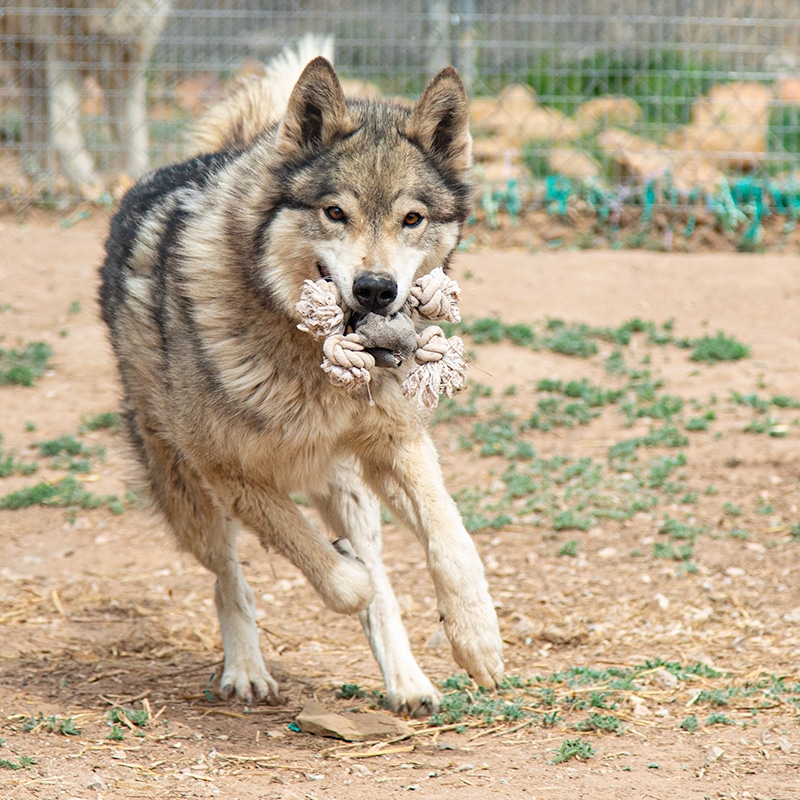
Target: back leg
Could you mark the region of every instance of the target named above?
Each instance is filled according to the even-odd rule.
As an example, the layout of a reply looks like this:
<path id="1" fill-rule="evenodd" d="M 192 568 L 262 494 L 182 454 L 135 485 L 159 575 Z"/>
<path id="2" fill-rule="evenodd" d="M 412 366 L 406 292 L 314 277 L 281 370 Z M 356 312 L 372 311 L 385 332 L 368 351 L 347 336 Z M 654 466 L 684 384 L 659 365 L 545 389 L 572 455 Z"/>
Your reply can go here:
<path id="1" fill-rule="evenodd" d="M 101 194 L 102 186 L 92 157 L 86 148 L 80 125 L 80 95 L 76 87 L 78 76 L 76 70 L 65 61 L 59 58 L 54 44 L 48 43 L 46 50 L 47 54 L 48 108 L 52 141 L 61 160 L 62 166 L 69 177 L 88 199 L 96 199 Z"/>
<path id="2" fill-rule="evenodd" d="M 46 51 L 44 46 L 28 39 L 11 40 L 9 54 L 14 69 L 15 80 L 21 91 L 21 97 L 24 104 L 20 148 L 23 167 L 28 175 L 34 178 L 40 177 L 42 173 L 50 170 L 53 165 L 46 163 L 49 143 L 49 126 L 48 89 L 46 67 Z"/>
<path id="3" fill-rule="evenodd" d="M 148 170 L 148 135 L 146 105 L 145 54 L 141 54 L 142 60 L 135 44 L 111 42 L 108 46 L 110 54 L 97 71 L 97 78 L 101 86 L 115 144 L 121 157 L 118 166 L 124 168 L 130 177 L 138 178 Z"/>
<path id="4" fill-rule="evenodd" d="M 312 500 L 326 523 L 335 534 L 349 541 L 358 557 L 368 569 L 375 593 L 368 607 L 357 614 L 384 677 L 388 704 L 395 711 L 420 716 L 434 713 L 438 707 L 440 695 L 414 659 L 402 621 L 399 606 L 383 564 L 379 502 L 374 494 L 363 483 L 358 465 L 353 461 L 343 461 L 331 470 L 327 491 L 312 495 Z"/>
<path id="5" fill-rule="evenodd" d="M 247 703 L 263 699 L 279 701 L 279 687 L 267 669 L 260 651 L 255 616 L 255 605 L 253 591 L 244 578 L 238 559 L 236 544 L 240 530 L 238 522 L 225 514 L 200 476 L 181 455 L 164 440 L 153 434 L 143 434 L 135 428 L 132 434 L 144 461 L 155 502 L 167 519 L 180 546 L 194 555 L 200 563 L 216 576 L 214 597 L 219 619 L 224 651 L 224 668 L 220 683 L 220 691 L 223 697 L 237 696 Z"/>

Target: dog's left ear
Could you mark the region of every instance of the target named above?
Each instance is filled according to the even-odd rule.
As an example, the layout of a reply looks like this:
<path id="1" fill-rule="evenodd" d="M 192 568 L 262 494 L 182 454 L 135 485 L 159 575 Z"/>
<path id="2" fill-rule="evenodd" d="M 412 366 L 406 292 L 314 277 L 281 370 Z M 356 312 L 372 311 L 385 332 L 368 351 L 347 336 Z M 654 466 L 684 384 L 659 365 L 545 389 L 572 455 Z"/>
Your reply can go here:
<path id="1" fill-rule="evenodd" d="M 413 110 L 406 127 L 406 135 L 418 143 L 423 150 L 427 152 L 448 172 L 464 173 L 472 167 L 472 140 L 469 130 L 469 108 L 466 90 L 460 77 L 453 67 L 445 67 L 431 80 Z"/>
<path id="2" fill-rule="evenodd" d="M 331 63 L 319 55 L 305 67 L 290 95 L 285 116 L 281 123 L 278 138 L 278 150 L 289 158 L 307 156 L 326 146 L 337 136 L 345 135 L 351 131 L 352 125 L 341 85 Z"/>

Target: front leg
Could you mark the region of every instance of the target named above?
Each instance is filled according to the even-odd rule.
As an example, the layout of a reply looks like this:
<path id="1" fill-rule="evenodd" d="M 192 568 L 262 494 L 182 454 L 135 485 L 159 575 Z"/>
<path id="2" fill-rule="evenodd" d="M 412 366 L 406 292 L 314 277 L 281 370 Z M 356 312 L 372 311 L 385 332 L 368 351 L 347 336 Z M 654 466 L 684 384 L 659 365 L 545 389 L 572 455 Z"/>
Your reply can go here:
<path id="1" fill-rule="evenodd" d="M 382 562 L 380 510 L 377 498 L 364 484 L 358 465 L 348 459 L 332 467 L 326 490 L 312 494 L 311 498 L 327 525 L 339 536 L 350 542 L 357 556 L 369 572 L 375 594 L 369 606 L 359 613 L 359 618 L 385 681 L 387 702 L 392 711 L 418 716 L 431 714 L 438 710 L 440 694 L 420 668 L 412 653 L 397 601 Z"/>
<path id="2" fill-rule="evenodd" d="M 300 569 L 328 607 L 340 613 L 353 614 L 365 609 L 373 599 L 374 591 L 369 572 L 365 566 L 337 549 L 305 519 L 289 496 L 268 486 L 256 486 L 227 477 L 219 482 L 217 489 L 233 515 L 255 532 L 264 546 L 273 548 Z"/>
<path id="3" fill-rule="evenodd" d="M 405 522 L 415 533 L 425 549 L 428 567 L 435 587 L 439 611 L 456 661 L 481 686 L 495 688 L 503 676 L 502 644 L 497 619 L 480 559 L 472 539 L 463 524 L 455 503 L 446 491 L 434 446 L 427 433 L 421 430 L 417 437 L 402 439 L 391 447 L 373 448 L 365 457 L 365 477 L 397 517 Z"/>

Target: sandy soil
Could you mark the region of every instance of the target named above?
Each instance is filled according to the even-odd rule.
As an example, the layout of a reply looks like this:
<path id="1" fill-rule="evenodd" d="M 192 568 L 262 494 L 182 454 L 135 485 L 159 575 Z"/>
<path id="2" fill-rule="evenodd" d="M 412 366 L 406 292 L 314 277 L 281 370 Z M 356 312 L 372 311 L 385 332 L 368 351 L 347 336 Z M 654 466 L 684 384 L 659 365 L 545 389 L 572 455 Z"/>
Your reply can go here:
<path id="1" fill-rule="evenodd" d="M 800 259 L 797 255 L 666 254 L 635 251 L 485 252 L 461 253 L 455 266 L 466 318 L 497 316 L 507 323 L 555 319 L 614 327 L 634 317 L 660 324 L 672 318 L 677 336 L 696 337 L 722 330 L 751 348 L 750 358 L 711 366 L 690 361 L 687 349 L 648 345 L 640 335 L 625 351 L 664 382 L 664 391 L 715 414 L 708 431 L 690 434 L 681 479 L 695 499 L 666 498 L 626 519 L 597 519 L 585 530 L 556 531 L 517 520 L 474 533 L 498 606 L 509 674 L 555 687 L 560 716 L 548 726 L 540 713 L 519 721 L 466 720 L 462 730 L 416 722 L 412 738 L 351 746 L 290 728 L 305 701 L 315 698 L 332 709 L 371 712 L 370 692 L 381 690 L 380 676 L 355 620 L 330 613 L 290 566 L 246 537 L 240 551 L 261 609 L 262 649 L 288 700 L 284 707 L 248 707 L 216 701 L 207 691 L 222 654 L 207 573 L 175 550 L 161 523 L 127 500 L 124 510 L 34 507 L 0 513 L 0 797 L 20 799 L 186 797 L 355 799 L 407 796 L 482 798 L 789 798 L 798 796 L 800 756 L 798 661 L 800 654 L 800 537 L 796 528 L 800 490 L 798 410 L 773 407 L 772 435 L 744 432 L 756 413 L 730 394 L 800 397 Z M 0 431 L 5 455 L 41 463 L 36 474 L 1 478 L 0 497 L 40 481 L 60 481 L 67 472 L 51 459 L 38 457 L 33 443 L 72 433 L 89 448 L 105 448 L 79 480 L 91 493 L 125 495 L 129 467 L 121 437 L 105 429 L 78 434 L 84 419 L 117 408 L 118 390 L 109 351 L 93 302 L 107 216 L 96 209 L 86 219 L 31 215 L 23 221 L 0 218 L 0 348 L 44 340 L 54 348 L 53 367 L 32 387 L 0 386 Z M 461 416 L 433 428 L 451 490 L 479 487 L 493 493 L 509 461 L 465 445 L 475 422 L 503 412 L 527 418 L 537 407 L 537 383 L 543 377 L 609 382 L 603 362 L 614 346 L 607 343 L 590 359 L 469 340 L 473 380 L 493 388 L 474 418 Z M 388 524 L 384 551 L 422 667 L 439 682 L 458 671 L 439 635 L 432 591 L 418 546 L 408 533 Z M 540 457 L 605 461 L 610 445 L 646 433 L 657 422 L 644 417 L 628 428 L 618 407 L 607 407 L 591 424 L 526 433 Z M 575 729 L 589 711 L 576 700 L 583 690 L 553 675 L 578 670 L 639 669 L 637 681 L 613 694 L 618 733 Z M 690 565 L 653 556 L 666 515 L 699 529 Z M 595 749 L 591 758 L 556 762 L 563 742 L 581 738 Z M 147 725 L 108 721 L 122 707 L 149 713 Z M 336 692 L 344 683 L 362 686 L 368 697 L 342 700 Z M 684 666 L 675 675 L 651 665 L 658 659 Z M 533 694 L 509 688 L 505 696 L 531 703 Z M 785 691 L 766 693 L 762 686 L 778 679 Z M 597 677 L 591 688 L 613 690 L 607 678 Z M 681 725 L 693 715 L 697 731 Z M 727 724 L 709 722 L 716 711 Z"/>

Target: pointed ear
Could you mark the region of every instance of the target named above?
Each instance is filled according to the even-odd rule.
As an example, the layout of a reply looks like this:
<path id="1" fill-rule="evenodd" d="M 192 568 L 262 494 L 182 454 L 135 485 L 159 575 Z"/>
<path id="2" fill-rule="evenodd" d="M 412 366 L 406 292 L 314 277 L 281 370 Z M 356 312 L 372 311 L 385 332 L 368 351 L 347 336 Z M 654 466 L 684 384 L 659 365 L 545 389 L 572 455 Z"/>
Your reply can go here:
<path id="1" fill-rule="evenodd" d="M 281 123 L 278 138 L 278 151 L 286 157 L 301 157 L 309 155 L 330 143 L 335 137 L 349 133 L 352 127 L 342 88 L 331 64 L 324 58 L 320 56 L 311 61 L 304 69 L 291 93 L 285 116 Z"/>
<path id="2" fill-rule="evenodd" d="M 472 163 L 472 140 L 469 130 L 469 109 L 467 95 L 463 82 L 453 67 L 445 67 L 430 82 L 413 110 L 406 127 L 406 134 L 428 153 L 448 172 L 461 173 L 468 171 Z"/>

